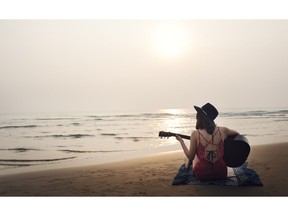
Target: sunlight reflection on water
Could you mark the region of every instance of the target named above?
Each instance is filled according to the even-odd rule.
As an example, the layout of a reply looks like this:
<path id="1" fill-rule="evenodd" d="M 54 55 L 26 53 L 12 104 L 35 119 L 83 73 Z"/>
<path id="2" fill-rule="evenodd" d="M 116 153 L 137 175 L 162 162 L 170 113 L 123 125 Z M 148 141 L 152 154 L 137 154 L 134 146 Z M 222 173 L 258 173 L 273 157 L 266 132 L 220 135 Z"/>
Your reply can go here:
<path id="1" fill-rule="evenodd" d="M 5 115 L 1 115 L 0 122 L 0 157 L 3 169 L 11 169 L 15 167 L 24 165 L 21 160 L 41 160 L 65 158 L 75 156 L 77 158 L 67 160 L 66 166 L 69 166 L 75 163 L 79 164 L 88 162 L 92 164 L 106 161 L 111 158 L 114 160 L 126 159 L 130 156 L 142 155 L 170 151 L 181 150 L 179 143 L 175 137 L 164 139 L 159 139 L 159 131 L 163 131 L 189 135 L 195 130 L 196 118 L 196 111 L 192 109 L 163 109 L 155 111 L 142 113 L 109 113 L 105 114 L 93 113 L 77 113 L 69 115 L 57 114 Z M 215 122 L 219 126 L 224 126 L 238 131 L 242 134 L 246 135 L 250 145 L 280 142 L 288 141 L 288 110 L 244 111 L 239 111 L 230 111 L 220 112 Z"/>

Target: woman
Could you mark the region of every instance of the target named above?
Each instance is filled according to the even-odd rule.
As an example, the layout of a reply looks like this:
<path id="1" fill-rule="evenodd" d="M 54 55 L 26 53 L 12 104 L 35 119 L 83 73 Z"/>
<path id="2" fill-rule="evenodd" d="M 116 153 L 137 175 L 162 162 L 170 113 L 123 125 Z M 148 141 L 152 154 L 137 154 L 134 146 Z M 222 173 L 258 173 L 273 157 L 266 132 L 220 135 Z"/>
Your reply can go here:
<path id="1" fill-rule="evenodd" d="M 190 140 L 190 148 L 188 149 L 181 137 L 177 135 L 176 138 L 180 143 L 182 147 L 185 154 L 189 160 L 193 161 L 193 170 L 196 178 L 200 180 L 208 180 L 223 179 L 227 177 L 227 167 L 223 159 L 224 149 L 224 140 L 227 136 L 234 135 L 238 135 L 238 132 L 224 127 L 219 127 L 213 122 L 218 115 L 218 111 L 214 106 L 208 103 L 201 107 L 194 106 L 197 112 L 196 130 L 192 132 Z"/>

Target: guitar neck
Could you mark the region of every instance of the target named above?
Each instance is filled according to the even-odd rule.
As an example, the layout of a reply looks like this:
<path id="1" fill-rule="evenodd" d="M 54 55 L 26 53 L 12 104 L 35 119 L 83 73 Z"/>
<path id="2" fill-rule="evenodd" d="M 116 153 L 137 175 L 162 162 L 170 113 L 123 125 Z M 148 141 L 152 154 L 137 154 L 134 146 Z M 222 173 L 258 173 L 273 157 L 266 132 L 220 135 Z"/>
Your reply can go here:
<path id="1" fill-rule="evenodd" d="M 190 140 L 190 136 L 180 134 L 172 133 L 170 132 L 171 135 L 174 136 L 178 135 L 179 136 L 184 139 L 186 139 Z"/>

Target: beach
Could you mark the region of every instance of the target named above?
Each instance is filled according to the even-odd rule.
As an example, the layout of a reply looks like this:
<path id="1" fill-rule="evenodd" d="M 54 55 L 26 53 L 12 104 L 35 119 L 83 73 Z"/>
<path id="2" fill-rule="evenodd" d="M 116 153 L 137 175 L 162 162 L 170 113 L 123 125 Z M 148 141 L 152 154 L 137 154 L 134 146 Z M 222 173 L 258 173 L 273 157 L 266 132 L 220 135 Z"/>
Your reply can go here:
<path id="1" fill-rule="evenodd" d="M 55 169 L 42 171 L 31 172 L 0 176 L 0 195 L 3 196 L 105 196 L 207 196 L 288 196 L 288 188 L 287 183 L 288 179 L 287 168 L 288 142 L 283 143 L 274 143 L 262 145 L 255 145 L 251 146 L 251 151 L 247 160 L 248 166 L 257 172 L 264 186 L 244 186 L 240 187 L 207 185 L 184 185 L 172 186 L 172 181 L 185 158 L 182 151 L 171 152 L 142 157 L 135 159 L 98 165 L 92 165 L 80 167 Z"/>

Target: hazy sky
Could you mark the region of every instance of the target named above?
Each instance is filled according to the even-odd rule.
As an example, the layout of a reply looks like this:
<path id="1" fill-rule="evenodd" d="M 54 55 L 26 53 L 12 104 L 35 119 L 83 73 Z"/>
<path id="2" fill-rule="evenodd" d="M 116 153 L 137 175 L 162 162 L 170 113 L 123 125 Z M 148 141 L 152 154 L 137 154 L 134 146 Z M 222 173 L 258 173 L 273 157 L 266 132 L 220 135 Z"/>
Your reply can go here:
<path id="1" fill-rule="evenodd" d="M 204 21 L 192 20 L 181 21 L 133 20 L 69 20 L 65 21 L 49 20 L 16 20 L 12 21 L 0 20 L 0 112 L 87 111 L 147 111 L 166 108 L 193 108 L 193 105 L 202 105 L 208 101 L 220 108 L 261 108 L 272 107 L 287 108 L 288 78 L 288 20 L 259 20 L 208 20 Z"/>

